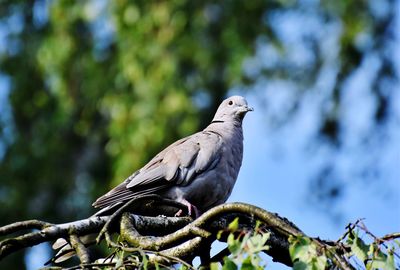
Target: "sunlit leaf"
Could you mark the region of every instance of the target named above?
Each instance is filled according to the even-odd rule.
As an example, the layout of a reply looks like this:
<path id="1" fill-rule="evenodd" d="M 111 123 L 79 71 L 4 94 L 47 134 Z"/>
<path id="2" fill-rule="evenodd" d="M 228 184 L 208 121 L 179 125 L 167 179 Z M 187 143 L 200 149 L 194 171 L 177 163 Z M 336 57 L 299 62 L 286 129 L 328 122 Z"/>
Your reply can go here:
<path id="1" fill-rule="evenodd" d="M 239 218 L 237 217 L 228 225 L 228 229 L 231 231 L 235 231 L 238 230 L 239 224 Z"/>
<path id="2" fill-rule="evenodd" d="M 394 270 L 396 269 L 395 264 L 393 251 L 389 251 L 388 254 L 385 267 L 385 270 Z"/>
<path id="3" fill-rule="evenodd" d="M 351 248 L 352 252 L 358 257 L 356 258 L 360 259 L 363 263 L 368 257 L 369 246 L 366 245 L 363 240 L 358 237 L 358 235 L 356 235 L 351 246 Z"/>
<path id="4" fill-rule="evenodd" d="M 234 234 L 230 233 L 227 240 L 228 247 L 230 252 L 234 255 L 240 251 L 241 247 L 241 242 L 235 238 Z"/>
<path id="5" fill-rule="evenodd" d="M 220 264 L 216 262 L 211 262 L 210 265 L 210 270 L 219 270 L 220 268 Z"/>
<path id="6" fill-rule="evenodd" d="M 320 256 L 318 256 L 313 260 L 313 264 L 315 267 L 315 269 L 322 270 L 324 270 L 326 268 L 327 262 L 327 257 L 324 255 Z"/>
<path id="7" fill-rule="evenodd" d="M 292 259 L 293 260 L 299 259 L 305 261 L 309 260 L 309 254 L 310 248 L 312 249 L 311 243 L 309 239 L 305 237 L 293 237 L 289 239 L 289 240 L 291 244 L 289 248 L 289 252 Z"/>

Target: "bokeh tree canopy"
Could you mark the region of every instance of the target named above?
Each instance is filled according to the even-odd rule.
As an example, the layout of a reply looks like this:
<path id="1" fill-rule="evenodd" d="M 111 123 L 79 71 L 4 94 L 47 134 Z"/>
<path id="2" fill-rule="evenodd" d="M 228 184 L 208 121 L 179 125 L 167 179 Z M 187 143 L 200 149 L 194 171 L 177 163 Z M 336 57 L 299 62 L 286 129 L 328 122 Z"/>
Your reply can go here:
<path id="1" fill-rule="evenodd" d="M 276 85 L 287 85 L 288 93 L 282 91 L 286 106 L 275 108 L 272 100 L 265 100 L 266 124 L 286 125 L 303 102 L 316 104 L 319 124 L 315 135 L 319 142 L 340 151 L 348 141 L 346 119 L 341 111 L 348 105 L 346 91 L 360 72 L 369 78 L 355 81 L 369 93 L 371 107 L 368 117 L 372 127 L 380 129 L 378 138 L 384 137 L 392 122 L 399 124 L 397 103 L 399 67 L 394 54 L 396 47 L 396 9 L 399 5 L 396 0 L 364 1 L 193 1 L 182 0 L 164 1 L 93 0 L 89 1 L 17 1 L 3 0 L 0 9 L 0 173 L 0 219 L 2 224 L 24 219 L 36 218 L 59 222 L 85 217 L 92 213 L 91 201 L 124 179 L 166 145 L 205 126 L 219 103 L 229 90 L 240 88 L 255 92 L 266 83 L 273 92 Z M 322 192 L 320 196 L 335 196 L 341 187 L 330 184 L 329 176 L 334 175 L 334 163 L 323 164 L 314 183 Z M 365 143 L 372 128 L 359 135 L 357 141 Z M 364 73 L 367 66 L 373 67 L 370 75 Z M 290 20 L 296 24 L 297 28 L 290 27 Z"/>

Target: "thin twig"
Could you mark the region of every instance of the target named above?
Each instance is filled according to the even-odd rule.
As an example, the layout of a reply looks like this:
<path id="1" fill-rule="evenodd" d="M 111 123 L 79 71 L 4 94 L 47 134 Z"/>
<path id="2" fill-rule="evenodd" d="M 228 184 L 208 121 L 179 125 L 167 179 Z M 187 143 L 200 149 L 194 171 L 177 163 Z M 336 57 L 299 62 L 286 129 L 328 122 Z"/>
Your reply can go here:
<path id="1" fill-rule="evenodd" d="M 336 239 L 336 243 L 338 243 L 342 241 L 342 240 L 346 238 L 346 236 L 350 234 L 350 232 L 352 232 L 357 225 L 363 220 L 365 219 L 363 218 L 359 219 L 357 219 L 355 223 L 350 223 L 344 228 L 346 228 L 346 232 L 337 240 Z"/>
<path id="2" fill-rule="evenodd" d="M 357 227 L 364 231 L 366 234 L 372 237 L 377 245 L 383 245 L 387 250 L 388 248 L 388 246 L 384 243 L 388 240 L 383 240 L 383 238 L 380 238 L 375 235 L 371 232 L 370 232 L 366 226 L 362 221 L 361 223 L 357 225 Z M 389 235 L 383 236 L 385 237 L 389 236 L 388 238 L 389 240 L 393 239 L 398 238 L 400 237 L 400 233 L 395 233 L 391 235 L 398 236 L 394 238 L 389 237 L 391 236 Z M 395 252 L 393 252 L 394 256 L 395 256 L 400 259 L 400 255 Z"/>
<path id="3" fill-rule="evenodd" d="M 394 233 L 388 234 L 382 237 L 378 238 L 378 240 L 382 242 L 389 241 L 399 238 L 400 238 L 400 232 L 396 233 Z"/>

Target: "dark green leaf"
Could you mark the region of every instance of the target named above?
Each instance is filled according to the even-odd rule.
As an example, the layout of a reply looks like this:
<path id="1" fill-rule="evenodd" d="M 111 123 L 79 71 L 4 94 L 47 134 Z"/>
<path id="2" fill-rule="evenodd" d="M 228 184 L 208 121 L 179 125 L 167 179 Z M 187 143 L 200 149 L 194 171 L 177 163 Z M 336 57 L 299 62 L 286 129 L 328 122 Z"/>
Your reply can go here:
<path id="1" fill-rule="evenodd" d="M 223 270 L 237 270 L 237 265 L 230 259 L 228 258 L 230 257 L 225 257 L 224 259 L 224 263 L 222 269 Z"/>

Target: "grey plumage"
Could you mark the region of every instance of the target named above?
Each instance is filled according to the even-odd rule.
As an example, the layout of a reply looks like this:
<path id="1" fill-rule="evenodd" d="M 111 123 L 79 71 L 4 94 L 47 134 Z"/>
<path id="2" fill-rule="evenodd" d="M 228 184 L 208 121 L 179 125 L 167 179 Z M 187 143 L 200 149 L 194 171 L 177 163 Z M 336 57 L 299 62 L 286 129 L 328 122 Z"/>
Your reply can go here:
<path id="1" fill-rule="evenodd" d="M 122 183 L 95 201 L 92 206 L 103 209 L 96 214 L 101 214 L 115 208 L 134 197 L 149 194 L 155 194 L 193 206 L 201 213 L 213 207 L 226 201 L 233 188 L 241 165 L 243 153 L 243 144 L 242 121 L 246 113 L 254 109 L 247 106 L 247 102 L 242 96 L 232 96 L 221 103 L 211 123 L 204 130 L 179 140 L 169 146 L 157 155 L 141 169 L 135 172 Z"/>
<path id="2" fill-rule="evenodd" d="M 96 208 L 102 208 L 95 215 L 109 214 L 133 197 L 150 194 L 154 194 L 186 204 L 190 213 L 193 207 L 196 216 L 217 205 L 224 203 L 230 195 L 237 178 L 242 161 L 243 151 L 243 144 L 242 121 L 246 113 L 253 110 L 244 98 L 239 96 L 232 96 L 221 103 L 211 123 L 204 130 L 179 140 L 169 146 L 157 155 L 141 169 L 134 173 L 118 186 L 96 200 L 92 205 Z M 66 240 L 59 238 L 53 246 L 54 249 L 60 249 L 54 261 L 61 262 L 76 254 Z M 68 252 L 62 256 L 63 252 Z"/>

